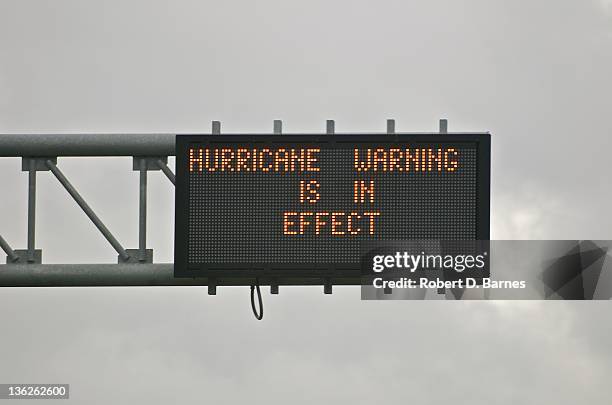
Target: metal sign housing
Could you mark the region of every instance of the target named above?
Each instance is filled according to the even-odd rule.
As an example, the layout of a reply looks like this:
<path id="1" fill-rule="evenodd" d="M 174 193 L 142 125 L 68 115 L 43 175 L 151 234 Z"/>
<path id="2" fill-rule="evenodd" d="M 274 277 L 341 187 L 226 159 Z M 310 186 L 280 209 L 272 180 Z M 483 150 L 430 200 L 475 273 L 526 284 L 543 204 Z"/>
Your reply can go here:
<path id="1" fill-rule="evenodd" d="M 359 247 L 362 242 L 385 240 L 430 239 L 489 239 L 490 195 L 490 137 L 489 133 L 419 134 L 398 133 L 391 134 L 178 135 L 176 139 L 177 172 L 176 176 L 175 277 L 207 277 L 211 284 L 249 285 L 257 277 L 262 284 L 291 285 L 324 283 L 343 284 L 359 284 Z"/>

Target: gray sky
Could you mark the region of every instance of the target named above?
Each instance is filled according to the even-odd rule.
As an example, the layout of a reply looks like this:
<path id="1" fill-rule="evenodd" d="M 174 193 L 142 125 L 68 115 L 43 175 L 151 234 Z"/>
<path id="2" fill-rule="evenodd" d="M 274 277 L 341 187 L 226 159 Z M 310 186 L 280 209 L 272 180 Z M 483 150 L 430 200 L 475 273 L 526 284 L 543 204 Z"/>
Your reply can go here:
<path id="1" fill-rule="evenodd" d="M 337 132 L 384 130 L 386 118 L 396 118 L 398 131 L 433 131 L 439 118 L 448 117 L 451 131 L 491 131 L 493 150 L 493 238 L 498 239 L 610 239 L 612 217 L 608 217 L 612 195 L 609 190 L 612 77 L 612 4 L 611 0 L 329 1 L 56 1 L 0 0 L 0 133 L 65 132 L 207 132 L 213 119 L 221 120 L 223 132 L 268 132 L 274 119 L 283 119 L 285 132 L 322 132 L 326 119 L 335 119 Z M 332 296 L 324 296 L 321 288 L 283 288 L 279 296 L 265 295 L 265 322 L 252 319 L 247 288 L 223 288 L 212 298 L 201 288 L 77 289 L 0 289 L 0 382 L 70 382 L 74 403 L 182 403 L 256 401 L 272 403 L 370 403 L 384 397 L 398 403 L 414 397 L 421 403 L 606 403 L 612 364 L 610 306 L 608 302 L 360 302 L 358 288 L 337 288 Z M 52 177 L 40 174 L 37 242 L 46 262 L 114 262 L 115 253 Z M 62 169 L 126 247 L 137 247 L 137 174 L 131 171 L 131 159 L 72 159 L 59 160 Z M 0 232 L 16 248 L 24 248 L 26 238 L 26 175 L 20 172 L 20 159 L 0 159 Z M 172 260 L 173 192 L 168 181 L 157 173 L 150 176 L 149 244 L 159 262 Z"/>

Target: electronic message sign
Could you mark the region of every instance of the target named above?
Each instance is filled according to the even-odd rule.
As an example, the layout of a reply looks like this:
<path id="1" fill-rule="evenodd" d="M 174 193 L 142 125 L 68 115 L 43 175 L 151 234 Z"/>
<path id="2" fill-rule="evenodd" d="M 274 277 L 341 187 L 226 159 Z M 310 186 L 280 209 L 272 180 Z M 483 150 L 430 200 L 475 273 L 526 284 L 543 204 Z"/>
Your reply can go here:
<path id="1" fill-rule="evenodd" d="M 489 239 L 490 170 L 490 134 L 335 134 L 331 135 L 178 135 L 176 143 L 177 169 L 176 198 L 175 277 L 213 277 L 216 284 L 248 284 L 255 275 L 264 283 L 274 281 L 283 284 L 308 284 L 308 279 L 334 278 L 335 283 L 359 284 L 360 244 L 373 241 L 426 239 L 447 240 Z"/>

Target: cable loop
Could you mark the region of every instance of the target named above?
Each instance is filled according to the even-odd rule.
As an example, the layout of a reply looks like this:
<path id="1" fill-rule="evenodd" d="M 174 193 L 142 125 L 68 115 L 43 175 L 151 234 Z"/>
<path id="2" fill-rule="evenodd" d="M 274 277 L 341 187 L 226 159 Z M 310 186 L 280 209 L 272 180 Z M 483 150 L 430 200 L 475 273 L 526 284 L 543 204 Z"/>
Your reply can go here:
<path id="1" fill-rule="evenodd" d="M 262 320 L 263 316 L 263 302 L 261 293 L 260 288 L 259 280 L 257 277 L 255 280 L 255 284 L 250 286 L 252 287 L 250 289 L 251 305 L 254 315 L 257 320 Z M 255 296 L 254 298 L 256 288 L 258 298 L 259 308 L 259 314 L 255 305 Z"/>

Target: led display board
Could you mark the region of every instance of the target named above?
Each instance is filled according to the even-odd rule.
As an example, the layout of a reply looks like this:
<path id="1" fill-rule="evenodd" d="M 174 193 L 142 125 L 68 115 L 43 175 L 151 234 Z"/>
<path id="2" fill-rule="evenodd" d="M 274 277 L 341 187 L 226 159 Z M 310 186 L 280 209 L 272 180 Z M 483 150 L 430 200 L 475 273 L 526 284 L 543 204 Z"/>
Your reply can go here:
<path id="1" fill-rule="evenodd" d="M 321 278 L 331 278 L 336 284 L 359 284 L 360 244 L 373 241 L 426 239 L 447 240 L 489 240 L 490 190 L 490 134 L 345 134 L 323 135 L 178 135 L 176 142 L 177 175 L 176 190 L 175 277 L 209 277 L 217 284 L 249 284 L 252 277 L 259 277 L 262 283 L 297 284 L 319 283 Z"/>

